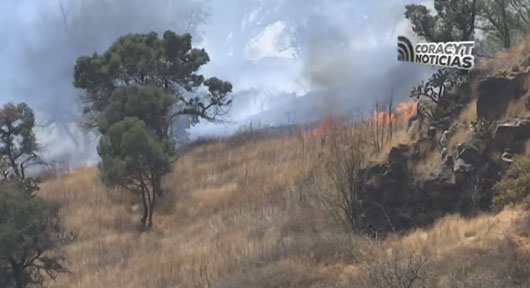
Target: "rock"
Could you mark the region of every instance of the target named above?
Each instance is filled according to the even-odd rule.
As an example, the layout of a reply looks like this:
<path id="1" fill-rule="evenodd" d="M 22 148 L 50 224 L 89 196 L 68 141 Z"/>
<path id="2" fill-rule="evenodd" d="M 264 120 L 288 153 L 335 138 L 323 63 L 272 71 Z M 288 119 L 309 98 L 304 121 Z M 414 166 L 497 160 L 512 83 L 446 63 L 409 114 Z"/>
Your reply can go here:
<path id="1" fill-rule="evenodd" d="M 513 163 L 514 159 L 513 160 L 513 156 L 512 154 L 508 152 L 504 152 L 501 157 L 502 158 L 500 159 L 506 163 L 510 164 Z"/>
<path id="2" fill-rule="evenodd" d="M 519 141 L 524 141 L 530 138 L 530 120 L 521 120 L 517 119 L 517 120 L 510 122 L 501 124 L 496 127 L 494 132 L 493 139 L 494 143 L 499 147 L 509 147 Z"/>
<path id="3" fill-rule="evenodd" d="M 396 147 L 393 147 L 390 152 L 388 158 L 388 162 L 391 164 L 397 165 L 400 167 L 406 167 L 407 165 L 408 160 L 410 156 L 410 147 L 407 145 L 401 144 Z"/>
<path id="4" fill-rule="evenodd" d="M 463 174 L 468 173 L 474 170 L 474 169 L 473 165 L 470 164 L 465 162 L 463 159 L 458 159 L 454 164 L 453 171 L 458 174 L 458 173 Z"/>
<path id="5" fill-rule="evenodd" d="M 431 138 L 435 138 L 436 137 L 437 129 L 436 127 L 430 126 L 427 133 L 427 136 Z"/>
<path id="6" fill-rule="evenodd" d="M 454 160 L 452 156 L 448 155 L 445 159 L 443 163 L 432 173 L 424 179 L 421 179 L 419 182 L 420 190 L 426 189 L 429 190 L 437 190 L 441 188 L 447 187 L 451 187 L 456 185 L 456 180 L 455 175 L 453 170 Z"/>
<path id="7" fill-rule="evenodd" d="M 444 160 L 448 154 L 448 149 L 444 147 L 441 152 L 441 159 Z"/>
<path id="8" fill-rule="evenodd" d="M 448 147 L 452 132 L 449 130 L 445 130 L 442 135 L 441 140 L 440 138 L 440 143 L 441 147 L 446 148 Z"/>
<path id="9" fill-rule="evenodd" d="M 478 117 L 490 120 L 496 120 L 501 118 L 504 114 L 510 102 L 526 94 L 525 83 L 527 71 L 516 73 L 512 73 L 506 77 L 501 75 L 488 77 L 479 82 L 478 90 L 477 113 Z"/>
<path id="10" fill-rule="evenodd" d="M 465 162 L 472 165 L 478 165 L 482 162 L 483 158 L 486 148 L 486 143 L 479 138 L 473 138 L 466 142 L 462 142 L 458 144 L 456 148 L 457 152 L 457 159 L 461 159 Z"/>
<path id="11" fill-rule="evenodd" d="M 475 164 L 479 163 L 482 157 L 482 153 L 480 152 L 478 148 L 472 145 L 464 145 L 458 155 L 458 159 L 463 161 L 467 163 Z"/>

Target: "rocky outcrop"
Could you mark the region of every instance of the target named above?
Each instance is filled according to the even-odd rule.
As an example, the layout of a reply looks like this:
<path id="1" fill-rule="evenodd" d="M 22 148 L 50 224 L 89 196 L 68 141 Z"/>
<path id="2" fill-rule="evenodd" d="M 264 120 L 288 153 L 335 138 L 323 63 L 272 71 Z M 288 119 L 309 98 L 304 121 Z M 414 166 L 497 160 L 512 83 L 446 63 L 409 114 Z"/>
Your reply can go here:
<path id="1" fill-rule="evenodd" d="M 497 125 L 494 131 L 493 136 L 493 141 L 498 149 L 507 149 L 513 151 L 511 152 L 519 153 L 524 150 L 525 142 L 530 139 L 530 120 L 515 119 L 515 120 L 507 122 Z"/>
<path id="2" fill-rule="evenodd" d="M 513 71 L 507 75 L 500 75 L 490 76 L 479 82 L 478 90 L 477 113 L 478 117 L 490 120 L 496 120 L 501 118 L 504 114 L 510 102 L 521 97 L 527 93 L 525 86 L 525 82 L 529 72 L 530 66 L 524 71 Z"/>
<path id="3" fill-rule="evenodd" d="M 441 150 L 434 141 L 427 138 L 423 138 L 410 145 L 399 145 L 390 151 L 387 162 L 382 164 L 374 164 L 368 167 L 364 171 L 366 182 L 361 198 L 370 227 L 374 227 L 379 231 L 399 230 L 428 224 L 447 213 L 470 213 L 479 209 L 488 209 L 493 194 L 492 188 L 502 168 L 487 156 L 487 143 L 477 137 L 461 143 L 452 152 L 445 149 L 446 154 L 440 165 L 429 174 L 419 177 L 414 174 L 413 169 L 420 159 L 424 159 L 426 151 Z M 480 196 L 475 194 L 480 190 Z"/>
<path id="4" fill-rule="evenodd" d="M 395 231 L 430 224 L 438 218 L 448 213 L 459 213 L 470 215 L 490 209 L 493 196 L 493 188 L 503 172 L 511 165 L 516 154 L 524 151 L 526 142 L 530 139 L 530 119 L 519 119 L 501 122 L 511 102 L 526 95 L 526 83 L 530 69 L 530 56 L 518 68 L 508 73 L 483 78 L 478 84 L 477 121 L 462 126 L 457 120 L 463 106 L 458 97 L 446 101 L 442 113 L 426 125 L 417 120 L 419 127 L 409 127 L 419 138 L 415 143 L 398 145 L 391 150 L 385 163 L 372 164 L 363 170 L 365 184 L 360 196 L 368 226 L 378 231 Z M 425 166 L 432 171 L 422 171 L 416 166 L 420 163 L 425 164 L 432 159 L 432 152 L 439 153 L 441 160 L 437 167 Z M 455 131 L 465 129 L 468 128 L 466 140 L 454 147 L 450 144 Z"/>

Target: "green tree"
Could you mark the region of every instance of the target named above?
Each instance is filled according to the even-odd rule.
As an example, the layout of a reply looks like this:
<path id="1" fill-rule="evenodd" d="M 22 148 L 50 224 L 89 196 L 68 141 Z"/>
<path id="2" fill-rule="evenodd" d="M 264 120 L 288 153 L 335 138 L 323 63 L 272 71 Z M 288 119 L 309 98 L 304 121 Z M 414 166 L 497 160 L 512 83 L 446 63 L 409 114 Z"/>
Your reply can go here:
<path id="1" fill-rule="evenodd" d="M 96 128 L 102 135 L 97 151 L 102 159 L 100 166 L 101 175 L 104 183 L 110 186 L 120 186 L 140 196 L 144 209 L 141 221 L 145 227 L 151 227 L 156 198 L 162 193 L 161 178 L 170 171 L 170 166 L 175 154 L 175 143 L 171 140 L 173 136 L 173 125 L 179 116 L 190 117 L 195 124 L 200 118 L 212 121 L 226 112 L 231 103 L 229 95 L 232 89 L 232 84 L 214 77 L 206 79 L 198 73 L 199 68 L 210 61 L 205 49 L 193 49 L 190 34 L 178 35 L 171 31 L 166 31 L 161 39 L 153 32 L 146 34 L 130 34 L 120 37 L 104 54 L 78 58 L 74 71 L 74 86 L 83 90 L 84 113 L 88 130 Z"/>
<path id="2" fill-rule="evenodd" d="M 37 153 L 38 151 L 38 145 L 33 130 L 35 123 L 35 119 L 33 111 L 24 103 L 16 105 L 9 102 L 0 109 L 0 171 L 5 180 L 17 179 L 22 180 L 26 179 L 26 172 L 29 167 L 34 165 L 43 164 Z"/>
<path id="3" fill-rule="evenodd" d="M 502 48 L 508 48 L 512 46 L 522 32 L 523 21 L 517 11 L 513 9 L 514 0 L 485 0 L 483 5 L 482 14 L 485 20 L 485 24 L 480 28 L 487 33 L 487 37 L 495 43 L 499 43 Z"/>
<path id="4" fill-rule="evenodd" d="M 58 208 L 57 204 L 25 193 L 24 188 L 14 182 L 1 182 L 0 187 L 0 287 L 14 287 L 19 288 L 43 284 L 46 275 L 54 279 L 58 273 L 67 272 L 63 265 L 64 258 L 55 240 L 54 234 L 60 229 L 57 224 Z"/>
<path id="5" fill-rule="evenodd" d="M 161 178 L 170 171 L 172 157 L 174 153 L 174 143 L 166 137 L 160 137 L 141 120 L 137 117 L 127 117 L 109 126 L 101 137 L 98 148 L 98 152 L 102 159 L 99 166 L 103 182 L 107 185 L 122 187 L 135 194 L 139 195 L 142 201 L 143 211 L 141 222 L 146 228 L 150 228 L 153 222 L 152 218 L 157 196 L 162 195 Z"/>
<path id="6" fill-rule="evenodd" d="M 436 12 L 434 16 L 429 9 L 423 5 L 417 5 L 415 4 L 407 5 L 405 15 L 411 22 L 413 30 L 417 35 L 426 39 L 424 40 L 435 42 L 462 41 L 469 41 L 473 39 L 477 21 L 480 10 L 479 0 L 434 0 L 434 5 Z"/>
<path id="7" fill-rule="evenodd" d="M 143 209 L 142 224 L 148 228 L 152 226 L 152 218 L 157 196 L 162 194 L 161 182 L 162 176 L 169 172 L 174 153 L 174 144 L 167 135 L 171 122 L 170 110 L 176 99 L 159 88 L 152 86 L 131 85 L 115 89 L 107 106 L 100 115 L 98 122 L 99 131 L 103 136 L 100 141 L 98 152 L 102 159 L 100 167 L 103 181 L 108 186 L 120 186 L 133 193 L 139 195 L 142 201 Z"/>
<path id="8" fill-rule="evenodd" d="M 209 57 L 205 50 L 192 48 L 192 40 L 190 34 L 178 35 L 171 31 L 166 31 L 161 39 L 153 32 L 146 34 L 130 34 L 120 37 L 103 55 L 95 54 L 89 57 L 78 57 L 74 70 L 74 86 L 84 90 L 83 101 L 87 128 L 96 128 L 97 121 L 103 111 L 107 106 L 115 89 L 131 85 L 149 85 L 160 88 L 174 99 L 169 117 L 170 121 L 180 115 L 190 116 L 195 124 L 200 119 L 215 120 L 218 115 L 224 114 L 231 103 L 229 95 L 232 89 L 232 85 L 216 78 L 206 79 L 198 73 L 199 68 L 210 61 Z"/>
<path id="9" fill-rule="evenodd" d="M 518 15 L 523 24 L 523 29 L 528 29 L 530 26 L 530 2 L 526 0 L 510 0 L 510 5 L 512 8 Z"/>
<path id="10" fill-rule="evenodd" d="M 151 130 L 159 137 L 167 137 L 168 131 L 171 121 L 170 116 L 171 108 L 176 100 L 162 90 L 152 86 L 131 85 L 131 86 L 122 87 L 114 90 L 112 94 L 109 102 L 106 107 L 102 112 L 99 118 L 97 125 L 100 133 L 105 134 L 112 125 L 128 117 L 135 117 L 142 120 L 147 126 Z"/>

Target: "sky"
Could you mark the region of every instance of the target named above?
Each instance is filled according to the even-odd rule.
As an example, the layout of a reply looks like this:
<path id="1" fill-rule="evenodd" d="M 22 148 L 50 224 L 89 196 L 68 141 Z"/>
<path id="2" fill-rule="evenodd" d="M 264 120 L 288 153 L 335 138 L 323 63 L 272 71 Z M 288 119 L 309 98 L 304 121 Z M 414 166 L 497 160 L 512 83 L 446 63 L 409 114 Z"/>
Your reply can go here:
<path id="1" fill-rule="evenodd" d="M 81 92 L 73 88 L 73 67 L 77 57 L 105 51 L 117 37 L 127 33 L 163 32 L 168 29 L 181 33 L 192 33 L 195 46 L 205 48 L 210 55 L 211 62 L 200 70 L 207 77 L 215 76 L 231 82 L 234 87 L 234 102 L 231 110 L 222 123 L 201 123 L 189 130 L 192 137 L 230 134 L 251 123 L 262 125 L 280 125 L 315 121 L 328 114 L 344 114 L 359 109 L 369 111 L 376 101 L 383 101 L 393 90 L 397 99 L 406 99 L 412 85 L 425 78 L 433 69 L 396 61 L 396 35 L 411 35 L 410 27 L 403 15 L 405 5 L 424 1 L 387 0 L 127 0 L 1 0 L 0 5 L 0 37 L 4 40 L 0 48 L 0 103 L 24 101 L 36 111 L 39 125 L 37 135 L 46 157 L 68 162 L 72 166 L 97 161 L 95 137 L 78 129 L 77 124 L 81 119 L 78 99 Z"/>

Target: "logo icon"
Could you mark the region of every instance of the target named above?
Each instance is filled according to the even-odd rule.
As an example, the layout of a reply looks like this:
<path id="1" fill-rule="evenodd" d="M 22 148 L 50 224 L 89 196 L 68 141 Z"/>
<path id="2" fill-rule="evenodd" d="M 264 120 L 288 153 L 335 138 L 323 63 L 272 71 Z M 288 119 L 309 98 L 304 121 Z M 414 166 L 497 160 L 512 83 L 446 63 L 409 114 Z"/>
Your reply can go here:
<path id="1" fill-rule="evenodd" d="M 414 54 L 415 54 L 413 46 L 409 39 L 405 37 L 399 35 L 398 40 L 398 61 L 414 62 Z"/>
<path id="2" fill-rule="evenodd" d="M 398 55 L 398 61 L 417 63 L 429 65 L 447 67 L 468 70 L 473 69 L 475 60 L 473 53 L 475 43 L 472 41 L 448 42 L 423 42 L 413 45 L 409 39 L 403 36 L 398 36 L 398 45 L 397 49 Z"/>

